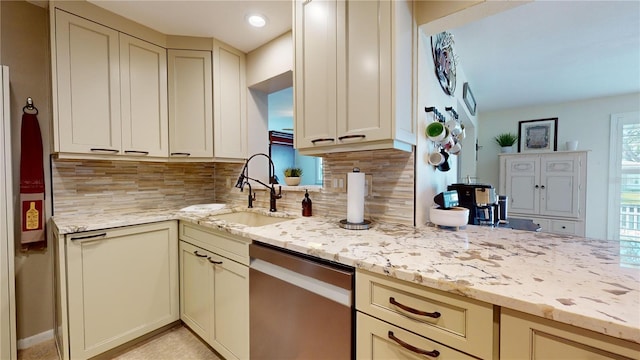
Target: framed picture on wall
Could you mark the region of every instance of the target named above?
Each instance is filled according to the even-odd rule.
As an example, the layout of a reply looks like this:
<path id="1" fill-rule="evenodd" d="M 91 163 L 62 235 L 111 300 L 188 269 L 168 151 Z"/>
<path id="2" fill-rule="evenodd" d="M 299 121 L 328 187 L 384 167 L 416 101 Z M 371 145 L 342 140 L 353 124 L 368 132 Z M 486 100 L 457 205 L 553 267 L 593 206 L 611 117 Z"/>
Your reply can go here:
<path id="1" fill-rule="evenodd" d="M 471 115 L 475 115 L 476 113 L 476 102 L 468 82 L 465 82 L 463 86 L 463 99 Z"/>
<path id="2" fill-rule="evenodd" d="M 558 118 L 549 118 L 545 119 L 519 121 L 518 142 L 518 152 L 524 153 L 529 152 L 534 152 L 557 151 L 557 136 Z"/>

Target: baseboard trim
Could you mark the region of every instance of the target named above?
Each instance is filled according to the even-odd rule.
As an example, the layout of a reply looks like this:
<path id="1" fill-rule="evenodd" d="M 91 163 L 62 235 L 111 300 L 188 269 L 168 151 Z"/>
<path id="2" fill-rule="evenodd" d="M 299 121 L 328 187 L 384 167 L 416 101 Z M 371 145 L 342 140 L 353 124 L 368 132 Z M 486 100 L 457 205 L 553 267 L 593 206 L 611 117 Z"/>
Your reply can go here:
<path id="1" fill-rule="evenodd" d="M 40 343 L 54 338 L 54 330 L 52 329 L 40 333 L 27 338 L 17 340 L 17 349 L 20 350 L 25 349 Z"/>

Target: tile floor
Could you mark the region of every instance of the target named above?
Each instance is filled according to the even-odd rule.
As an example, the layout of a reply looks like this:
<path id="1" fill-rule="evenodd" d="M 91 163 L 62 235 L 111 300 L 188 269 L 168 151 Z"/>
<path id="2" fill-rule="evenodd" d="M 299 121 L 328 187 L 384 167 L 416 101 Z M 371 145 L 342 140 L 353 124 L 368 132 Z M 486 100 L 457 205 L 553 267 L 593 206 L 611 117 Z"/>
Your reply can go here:
<path id="1" fill-rule="evenodd" d="M 113 360 L 144 360 L 148 359 L 161 360 L 168 359 L 175 360 L 221 360 L 221 358 L 189 330 L 183 326 L 176 326 L 145 341 L 137 345 L 126 352 L 116 356 Z M 49 340 L 26 349 L 18 351 L 18 360 L 58 360 L 57 354 L 53 340 Z"/>

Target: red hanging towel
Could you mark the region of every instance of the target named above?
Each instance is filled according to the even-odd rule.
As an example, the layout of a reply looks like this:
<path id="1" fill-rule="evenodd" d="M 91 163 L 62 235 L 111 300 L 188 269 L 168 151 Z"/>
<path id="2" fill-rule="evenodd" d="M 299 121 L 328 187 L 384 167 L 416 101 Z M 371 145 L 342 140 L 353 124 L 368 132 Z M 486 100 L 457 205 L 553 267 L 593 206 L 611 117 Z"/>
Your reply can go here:
<path id="1" fill-rule="evenodd" d="M 36 114 L 31 114 L 25 112 L 22 117 L 21 140 L 20 186 L 21 228 L 21 243 L 23 250 L 34 249 L 45 249 L 47 244 L 44 219 L 45 217 L 44 207 L 45 189 L 43 159 L 43 148 L 41 134 Z"/>

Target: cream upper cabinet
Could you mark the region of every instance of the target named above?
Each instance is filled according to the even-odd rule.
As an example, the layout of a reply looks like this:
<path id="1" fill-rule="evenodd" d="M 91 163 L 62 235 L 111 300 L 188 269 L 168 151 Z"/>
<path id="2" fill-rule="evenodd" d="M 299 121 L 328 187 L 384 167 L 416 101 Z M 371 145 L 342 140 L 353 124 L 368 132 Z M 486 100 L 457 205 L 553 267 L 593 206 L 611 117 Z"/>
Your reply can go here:
<path id="1" fill-rule="evenodd" d="M 213 111 L 212 82 L 212 68 L 211 51 L 199 50 L 188 50 L 168 49 L 168 83 L 170 158 L 189 158 L 212 159 L 214 155 L 213 138 Z"/>
<path id="2" fill-rule="evenodd" d="M 580 235 L 584 235 L 584 225 L 586 198 L 586 152 L 557 152 L 540 154 L 503 154 L 500 158 L 500 193 L 509 195 L 509 216 L 531 218 L 548 227 L 543 227 L 543 231 Z"/>
<path id="3" fill-rule="evenodd" d="M 168 149 L 167 110 L 166 50 L 162 48 L 61 10 L 55 9 L 54 82 L 56 86 L 54 93 L 54 150 L 62 154 L 74 154 L 78 156 L 112 155 L 142 158 L 147 157 L 166 157 Z"/>
<path id="4" fill-rule="evenodd" d="M 500 333 L 500 354 L 502 359 L 559 359 L 640 359 L 640 344 L 630 342 L 546 319 L 503 308 L 501 312 Z"/>
<path id="5" fill-rule="evenodd" d="M 122 147 L 124 154 L 133 155 L 146 155 L 158 157 L 168 157 L 168 123 L 167 100 L 167 51 L 163 48 L 121 33 L 120 38 L 121 107 L 122 131 Z"/>
<path id="6" fill-rule="evenodd" d="M 344 4 L 336 1 L 297 1 L 295 3 L 295 17 L 294 32 L 295 52 L 295 139 L 296 147 L 300 150 L 316 147 L 336 146 L 337 122 L 339 115 L 337 105 L 337 50 L 338 12 L 340 12 L 340 17 L 344 17 Z"/>
<path id="7" fill-rule="evenodd" d="M 104 153 L 119 154 L 121 150 L 120 80 L 119 35 L 117 31 L 57 9 L 55 15 L 55 53 L 54 82 L 58 84 L 54 92 L 54 143 L 55 151 L 73 153 Z"/>
<path id="8" fill-rule="evenodd" d="M 295 49 L 296 123 L 295 135 L 296 147 L 303 153 L 309 154 L 330 152 L 393 148 L 410 151 L 416 140 L 414 116 L 414 79 L 416 28 L 412 16 L 412 3 L 404 1 L 382 1 L 296 1 L 294 33 Z"/>
<path id="9" fill-rule="evenodd" d="M 213 54 L 214 115 L 214 157 L 219 160 L 230 159 L 244 159 L 248 157 L 247 142 L 246 89 L 245 54 L 218 41 L 214 41 Z"/>

